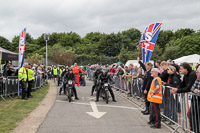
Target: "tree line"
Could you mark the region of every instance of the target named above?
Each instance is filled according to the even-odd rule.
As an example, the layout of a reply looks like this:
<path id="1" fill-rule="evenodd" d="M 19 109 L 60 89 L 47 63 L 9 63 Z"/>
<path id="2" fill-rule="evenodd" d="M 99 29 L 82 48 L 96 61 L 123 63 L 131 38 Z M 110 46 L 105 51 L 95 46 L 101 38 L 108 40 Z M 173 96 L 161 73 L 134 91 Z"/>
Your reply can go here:
<path id="1" fill-rule="evenodd" d="M 88 33 L 83 37 L 74 32 L 69 32 L 59 33 L 55 32 L 50 34 L 50 38 L 48 42 L 48 59 L 57 64 L 66 65 L 70 65 L 76 62 L 81 65 L 94 64 L 109 64 L 114 63 L 119 61 L 124 63 L 128 60 L 134 60 L 138 55 L 138 51 L 136 46 L 141 36 L 141 33 L 138 29 L 132 28 L 127 30 L 116 33 L 111 33 L 109 34 L 97 32 L 92 32 Z M 183 29 L 180 29 L 176 31 L 168 30 L 161 30 L 158 37 L 151 59 L 152 60 L 160 60 L 175 59 L 184 55 L 196 54 L 200 54 L 200 31 L 195 31 L 192 29 L 187 28 Z M 30 61 L 35 62 L 46 56 L 46 45 L 43 34 L 35 40 L 28 32 L 26 38 L 26 51 L 25 58 L 29 59 Z M 0 36 L 0 46 L 8 50 L 18 53 L 19 36 L 14 36 L 11 42 L 4 37 Z M 139 56 L 142 56 L 141 51 Z"/>

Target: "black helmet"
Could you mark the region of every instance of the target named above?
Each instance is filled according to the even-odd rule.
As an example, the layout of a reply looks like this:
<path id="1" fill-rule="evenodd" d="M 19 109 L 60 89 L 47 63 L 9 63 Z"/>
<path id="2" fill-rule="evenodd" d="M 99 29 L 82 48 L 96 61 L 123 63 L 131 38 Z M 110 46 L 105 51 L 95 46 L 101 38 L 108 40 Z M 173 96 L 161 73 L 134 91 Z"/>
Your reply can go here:
<path id="1" fill-rule="evenodd" d="M 100 71 L 102 69 L 99 67 L 95 69 L 97 70 L 95 71 Z"/>
<path id="2" fill-rule="evenodd" d="M 73 70 L 71 67 L 67 69 L 70 71 L 74 71 Z"/>
<path id="3" fill-rule="evenodd" d="M 103 69 L 102 72 L 102 73 L 106 73 L 107 75 L 108 71 L 107 69 Z"/>

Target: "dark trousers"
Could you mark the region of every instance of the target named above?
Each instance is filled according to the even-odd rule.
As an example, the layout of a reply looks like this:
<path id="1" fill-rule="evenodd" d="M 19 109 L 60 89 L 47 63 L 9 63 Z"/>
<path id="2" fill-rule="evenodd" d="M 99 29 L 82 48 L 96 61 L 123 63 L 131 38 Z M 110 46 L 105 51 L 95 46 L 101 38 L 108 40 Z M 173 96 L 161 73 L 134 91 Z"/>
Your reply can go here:
<path id="1" fill-rule="evenodd" d="M 78 98 L 76 89 L 73 83 L 72 89 L 74 93 L 76 99 L 77 98 Z M 66 92 L 66 88 L 67 89 L 65 84 L 64 87 L 64 92 Z"/>
<path id="2" fill-rule="evenodd" d="M 154 124 L 156 127 L 160 127 L 161 125 L 160 109 L 160 108 L 158 103 L 155 103 L 151 102 L 150 107 L 150 115 L 149 119 L 150 123 Z"/>
<path id="3" fill-rule="evenodd" d="M 94 85 L 92 87 L 91 95 L 93 95 L 93 93 L 95 89 L 95 88 L 97 85 L 97 80 L 94 80 Z"/>
<path id="4" fill-rule="evenodd" d="M 26 99 L 27 97 L 27 93 L 26 82 L 22 81 L 20 81 L 20 82 L 22 89 L 22 99 Z"/>
<path id="5" fill-rule="evenodd" d="M 100 83 L 99 88 L 96 95 L 96 99 L 98 102 L 99 98 L 99 95 L 102 88 L 103 84 L 101 84 Z M 110 93 L 113 100 L 115 100 L 115 97 L 113 92 L 110 86 L 110 84 L 108 88 L 108 89 Z"/>
<path id="6" fill-rule="evenodd" d="M 30 97 L 31 95 L 32 88 L 33 82 L 34 81 L 28 81 L 28 86 L 27 93 L 27 97 Z"/>
<path id="7" fill-rule="evenodd" d="M 150 103 L 147 99 L 148 94 L 147 96 L 148 93 L 148 91 L 147 94 L 144 94 L 144 97 L 146 109 L 147 110 L 149 111 L 150 107 Z"/>

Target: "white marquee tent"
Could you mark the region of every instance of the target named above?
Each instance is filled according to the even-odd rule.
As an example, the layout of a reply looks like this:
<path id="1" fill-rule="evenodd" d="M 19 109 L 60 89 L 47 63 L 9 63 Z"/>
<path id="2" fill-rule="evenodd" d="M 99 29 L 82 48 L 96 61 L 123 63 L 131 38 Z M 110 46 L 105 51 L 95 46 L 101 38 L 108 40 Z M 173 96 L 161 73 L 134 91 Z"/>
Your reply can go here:
<path id="1" fill-rule="evenodd" d="M 175 63 L 178 64 L 185 62 L 192 64 L 194 66 L 198 63 L 200 63 L 200 55 L 196 54 L 191 55 L 185 56 L 184 56 L 174 60 Z"/>

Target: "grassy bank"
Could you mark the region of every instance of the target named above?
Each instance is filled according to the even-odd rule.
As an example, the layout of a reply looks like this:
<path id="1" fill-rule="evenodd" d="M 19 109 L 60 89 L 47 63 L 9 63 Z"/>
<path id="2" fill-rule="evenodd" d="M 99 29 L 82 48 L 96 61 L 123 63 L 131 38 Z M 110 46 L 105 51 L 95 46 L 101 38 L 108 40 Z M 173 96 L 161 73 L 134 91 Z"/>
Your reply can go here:
<path id="1" fill-rule="evenodd" d="M 6 101 L 0 101 L 0 133 L 8 133 L 16 127 L 19 122 L 23 120 L 23 119 L 29 115 L 29 113 L 33 111 L 43 99 L 47 93 L 48 91 L 49 86 L 47 85 L 36 91 L 34 92 L 32 92 L 33 98 L 29 98 L 28 100 L 23 100 L 16 97 L 13 99 L 8 99 L 7 97 Z"/>

